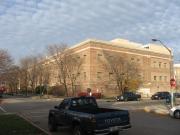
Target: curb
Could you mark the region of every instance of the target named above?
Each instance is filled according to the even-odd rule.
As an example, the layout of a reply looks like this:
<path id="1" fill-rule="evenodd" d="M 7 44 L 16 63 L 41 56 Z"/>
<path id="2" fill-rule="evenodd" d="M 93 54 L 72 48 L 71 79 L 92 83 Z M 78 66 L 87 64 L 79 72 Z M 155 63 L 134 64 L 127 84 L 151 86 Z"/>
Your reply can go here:
<path id="1" fill-rule="evenodd" d="M 17 113 L 17 115 L 25 120 L 32 125 L 40 130 L 48 135 L 53 135 L 51 133 L 47 131 L 35 124 L 29 119 L 25 116 L 21 115 L 23 114 Z"/>
<path id="2" fill-rule="evenodd" d="M 166 115 L 164 116 L 169 115 L 169 112 L 167 110 L 163 109 L 156 109 L 148 107 L 144 107 L 144 111 L 149 113 L 153 113 L 161 115 Z"/>

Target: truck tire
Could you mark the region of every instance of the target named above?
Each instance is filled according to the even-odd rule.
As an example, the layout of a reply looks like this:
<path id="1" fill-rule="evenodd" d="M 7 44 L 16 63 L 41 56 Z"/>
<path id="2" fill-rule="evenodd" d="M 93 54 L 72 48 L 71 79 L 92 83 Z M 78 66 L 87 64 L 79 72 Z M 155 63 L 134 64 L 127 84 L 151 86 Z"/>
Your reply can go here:
<path id="1" fill-rule="evenodd" d="M 73 130 L 73 135 L 84 135 L 80 127 L 81 126 L 75 126 Z"/>
<path id="2" fill-rule="evenodd" d="M 177 119 L 180 119 L 180 110 L 176 110 L 174 113 L 174 117 Z"/>
<path id="3" fill-rule="evenodd" d="M 50 132 L 54 132 L 57 131 L 57 125 L 53 116 L 50 116 L 48 124 L 49 130 Z"/>

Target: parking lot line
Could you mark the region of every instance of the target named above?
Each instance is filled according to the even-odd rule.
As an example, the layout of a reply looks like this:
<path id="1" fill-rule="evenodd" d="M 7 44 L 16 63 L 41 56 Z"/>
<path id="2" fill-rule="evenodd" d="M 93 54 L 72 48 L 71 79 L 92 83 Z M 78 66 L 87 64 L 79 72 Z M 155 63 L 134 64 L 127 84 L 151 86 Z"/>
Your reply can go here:
<path id="1" fill-rule="evenodd" d="M 7 111 L 5 109 L 0 106 L 0 110 L 4 112 L 5 114 Z"/>

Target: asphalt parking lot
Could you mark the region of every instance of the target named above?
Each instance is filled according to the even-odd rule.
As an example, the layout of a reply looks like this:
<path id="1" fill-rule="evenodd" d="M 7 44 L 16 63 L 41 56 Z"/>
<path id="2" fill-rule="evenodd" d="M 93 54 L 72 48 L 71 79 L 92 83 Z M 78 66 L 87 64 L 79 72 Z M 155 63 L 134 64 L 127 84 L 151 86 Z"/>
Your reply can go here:
<path id="1" fill-rule="evenodd" d="M 130 110 L 130 114 L 131 118 L 132 128 L 126 131 L 122 131 L 121 134 L 124 135 L 172 135 L 179 135 L 180 131 L 179 127 L 180 123 L 180 120 L 173 119 L 168 116 L 162 116 L 154 114 L 148 113 L 143 112 L 142 109 L 144 106 L 150 105 L 163 104 L 163 101 L 151 101 L 129 102 L 108 102 L 103 100 L 99 100 L 98 103 L 100 107 L 114 108 L 121 109 L 126 109 Z M 60 103 L 60 100 L 58 101 L 42 100 L 20 99 L 12 99 L 12 101 L 3 101 L 0 107 L 4 110 L 0 109 L 1 114 L 2 112 L 3 114 L 3 110 L 7 112 L 14 113 L 19 113 L 27 118 L 35 124 L 40 127 L 48 131 L 48 127 L 47 123 L 48 117 L 48 113 L 49 109 Z M 65 128 L 59 128 L 58 132 L 52 134 L 55 135 L 61 134 L 64 135 L 71 135 L 71 131 L 69 129 Z"/>

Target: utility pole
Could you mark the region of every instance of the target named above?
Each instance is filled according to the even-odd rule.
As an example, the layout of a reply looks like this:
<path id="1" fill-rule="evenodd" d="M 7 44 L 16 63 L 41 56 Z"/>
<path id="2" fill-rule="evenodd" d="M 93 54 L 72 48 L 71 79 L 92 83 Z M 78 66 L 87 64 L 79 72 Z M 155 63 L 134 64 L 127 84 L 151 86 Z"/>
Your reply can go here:
<path id="1" fill-rule="evenodd" d="M 170 69 L 170 76 L 171 80 L 170 78 L 171 92 L 171 107 L 175 106 L 174 105 L 174 99 L 173 88 L 174 88 L 176 83 L 173 75 L 174 74 L 173 71 L 173 56 L 172 52 L 161 40 L 157 39 L 152 39 L 152 41 L 157 42 L 158 42 L 168 50 L 170 54 L 170 62 L 171 60 Z"/>

